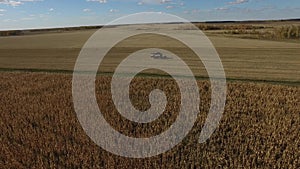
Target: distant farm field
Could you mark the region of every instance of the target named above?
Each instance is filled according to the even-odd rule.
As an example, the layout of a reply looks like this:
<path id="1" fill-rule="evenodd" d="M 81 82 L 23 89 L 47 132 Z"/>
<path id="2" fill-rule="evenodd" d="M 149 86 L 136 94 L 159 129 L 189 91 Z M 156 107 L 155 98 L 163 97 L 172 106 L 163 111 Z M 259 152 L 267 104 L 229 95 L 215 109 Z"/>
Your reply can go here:
<path id="1" fill-rule="evenodd" d="M 300 79 L 300 62 L 299 58 L 300 52 L 300 42 L 288 41 L 278 41 L 251 39 L 245 39 L 222 36 L 208 32 L 209 38 L 215 47 L 221 58 L 226 74 L 227 78 L 232 79 L 260 80 L 273 81 L 295 82 L 299 83 Z M 34 35 L 18 36 L 0 37 L 0 68 L 4 69 L 18 69 L 67 70 L 72 71 L 79 53 L 82 47 L 95 30 L 82 30 L 80 31 L 74 31 L 59 33 L 46 33 Z M 187 50 L 178 44 L 169 42 L 168 39 L 160 39 L 154 36 L 149 36 L 128 39 L 126 44 L 124 43 L 114 47 L 115 51 L 114 56 L 106 57 L 107 61 L 103 71 L 110 72 L 110 63 L 114 61 L 118 56 L 118 51 L 130 54 L 130 51 L 145 47 L 159 46 L 164 46 L 168 49 L 180 52 L 182 58 L 186 58 L 186 62 L 193 62 L 192 57 L 186 54 Z M 200 63 L 195 65 L 190 65 L 191 69 L 195 70 L 197 76 L 203 77 L 207 77 L 205 69 Z M 160 42 L 155 45 L 154 42 Z M 167 48 L 172 46 L 173 49 Z"/>

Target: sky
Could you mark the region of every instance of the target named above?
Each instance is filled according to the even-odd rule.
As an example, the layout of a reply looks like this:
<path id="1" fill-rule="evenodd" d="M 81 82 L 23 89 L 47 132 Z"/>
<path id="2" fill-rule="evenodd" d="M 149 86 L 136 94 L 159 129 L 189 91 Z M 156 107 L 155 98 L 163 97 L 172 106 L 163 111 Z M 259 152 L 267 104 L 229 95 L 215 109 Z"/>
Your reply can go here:
<path id="1" fill-rule="evenodd" d="M 102 25 L 120 17 L 139 12 L 160 12 L 169 13 L 181 17 L 190 21 L 210 21 L 245 20 L 261 20 L 284 19 L 300 18 L 300 0 L 0 0 L 0 30 L 22 29 L 45 28 L 73 26 L 96 25 Z"/>

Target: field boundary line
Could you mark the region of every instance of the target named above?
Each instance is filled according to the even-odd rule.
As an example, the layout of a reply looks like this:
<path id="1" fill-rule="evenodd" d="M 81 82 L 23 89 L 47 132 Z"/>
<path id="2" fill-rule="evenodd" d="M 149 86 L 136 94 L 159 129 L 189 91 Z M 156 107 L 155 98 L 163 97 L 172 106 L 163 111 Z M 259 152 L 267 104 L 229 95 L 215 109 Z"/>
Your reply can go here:
<path id="1" fill-rule="evenodd" d="M 229 82 L 238 82 L 261 83 L 265 83 L 277 85 L 300 86 L 300 81 L 290 81 L 270 80 L 256 79 L 236 78 L 232 78 L 228 77 L 225 79 Z M 0 68 L 0 72 L 16 72 L 39 73 L 50 73 L 57 74 L 55 73 L 64 74 L 73 74 L 73 70 L 53 69 L 32 69 L 16 68 L 18 69 L 10 68 Z M 172 78 L 168 75 L 158 74 L 145 73 L 141 73 L 136 76 L 138 77 L 145 77 L 152 78 L 156 77 L 163 78 Z M 113 75 L 113 72 L 99 72 L 97 73 L 98 77 L 100 75 L 108 76 Z M 209 78 L 205 76 L 195 76 L 196 80 L 209 80 Z M 87 72 L 78 72 L 81 73 L 89 73 Z"/>

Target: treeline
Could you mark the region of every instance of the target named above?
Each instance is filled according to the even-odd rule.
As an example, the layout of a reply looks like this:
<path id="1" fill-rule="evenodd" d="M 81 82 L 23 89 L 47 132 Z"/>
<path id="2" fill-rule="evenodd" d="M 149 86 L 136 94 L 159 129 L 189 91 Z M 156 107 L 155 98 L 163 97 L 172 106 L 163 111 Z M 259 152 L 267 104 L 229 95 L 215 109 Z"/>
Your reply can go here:
<path id="1" fill-rule="evenodd" d="M 275 34 L 278 39 L 296 39 L 300 38 L 300 25 L 291 25 L 289 26 L 283 26 L 279 28 L 275 29 Z"/>
<path id="2" fill-rule="evenodd" d="M 239 35 L 244 35 L 249 36 L 249 38 L 268 39 L 275 40 L 294 39 L 299 39 L 300 41 L 300 25 L 287 25 L 285 26 L 281 26 L 258 30 L 259 29 L 252 29 L 246 30 L 248 29 L 243 29 L 227 30 L 223 32 L 224 34 Z"/>
<path id="3" fill-rule="evenodd" d="M 209 31 L 226 30 L 247 30 L 260 29 L 264 29 L 267 27 L 263 26 L 257 26 L 249 24 L 211 24 L 195 23 L 194 25 L 199 29 L 205 31 Z M 192 30 L 196 28 L 192 25 L 181 25 L 183 26 L 179 26 L 178 29 L 183 30 Z"/>
<path id="4" fill-rule="evenodd" d="M 12 36 L 23 35 L 24 34 L 23 31 L 17 30 L 14 30 L 10 31 L 0 31 L 0 36 Z"/>
<path id="5" fill-rule="evenodd" d="M 201 30 L 205 30 L 203 31 L 210 30 L 248 30 L 259 29 L 263 29 L 266 27 L 264 26 L 256 26 L 248 24 L 233 24 L 225 25 L 211 24 L 213 25 L 209 24 L 197 24 L 196 26 Z"/>
<path id="6" fill-rule="evenodd" d="M 39 29 L 21 30 L 16 30 L 0 31 L 0 36 L 16 36 L 21 35 L 36 34 L 40 33 L 55 32 L 61 32 L 72 31 L 83 30 L 94 29 L 98 29 L 102 27 L 103 26 L 82 26 L 80 27 L 73 27 L 57 28 L 53 28 Z"/>

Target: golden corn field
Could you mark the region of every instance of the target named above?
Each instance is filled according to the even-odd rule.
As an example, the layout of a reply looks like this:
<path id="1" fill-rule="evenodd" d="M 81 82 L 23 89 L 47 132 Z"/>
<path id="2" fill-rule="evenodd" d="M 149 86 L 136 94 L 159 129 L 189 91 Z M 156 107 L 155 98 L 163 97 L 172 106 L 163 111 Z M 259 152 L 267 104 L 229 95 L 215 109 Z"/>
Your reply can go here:
<path id="1" fill-rule="evenodd" d="M 237 82 L 229 82 L 225 112 L 218 128 L 207 142 L 202 144 L 198 144 L 198 138 L 209 108 L 210 98 L 210 83 L 204 80 L 198 82 L 201 98 L 200 113 L 192 131 L 179 145 L 164 154 L 144 159 L 135 159 L 119 157 L 105 151 L 92 142 L 83 130 L 77 119 L 73 108 L 72 97 L 72 74 L 47 73 L 3 72 L 0 75 L 0 141 L 1 147 L 0 160 L 1 168 L 300 168 L 300 88 L 296 86 L 279 85 L 267 83 Z M 137 108 L 143 110 L 149 107 L 148 102 L 138 102 L 146 98 L 151 90 L 156 87 L 160 88 L 166 92 L 169 99 L 173 100 L 174 105 L 168 105 L 162 117 L 148 125 L 140 125 L 127 121 L 117 113 L 111 100 L 111 96 L 108 85 L 111 79 L 109 76 L 99 76 L 96 81 L 96 93 L 100 109 L 104 112 L 104 116 L 114 128 L 125 134 L 137 137 L 153 135 L 165 130 L 176 119 L 176 104 L 179 96 L 177 88 L 172 79 L 159 79 L 144 77 L 136 77 L 131 84 L 130 96 L 133 103 Z"/>

